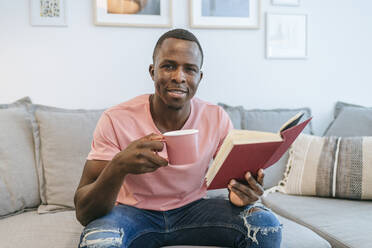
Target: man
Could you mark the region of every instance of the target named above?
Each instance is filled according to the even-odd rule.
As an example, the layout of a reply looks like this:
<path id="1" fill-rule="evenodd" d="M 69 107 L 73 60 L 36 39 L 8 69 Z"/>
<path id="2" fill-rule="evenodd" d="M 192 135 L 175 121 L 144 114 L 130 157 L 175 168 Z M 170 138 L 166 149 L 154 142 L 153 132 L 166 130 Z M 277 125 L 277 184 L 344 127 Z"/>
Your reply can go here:
<path id="1" fill-rule="evenodd" d="M 206 193 L 204 178 L 210 161 L 213 157 L 232 126 L 230 119 L 222 108 L 193 97 L 203 76 L 201 69 L 203 61 L 203 52 L 198 40 L 192 33 L 182 29 L 175 29 L 163 34 L 158 41 L 153 52 L 153 64 L 148 68 L 155 87 L 155 94 L 143 95 L 106 110 L 99 120 L 94 135 L 91 151 L 88 156 L 80 183 L 75 194 L 76 217 L 86 227 L 81 237 L 80 247 L 160 247 L 168 245 L 212 245 L 228 247 L 279 247 L 281 239 L 281 226 L 272 213 L 262 206 L 254 204 L 262 193 L 263 171 L 259 171 L 256 179 L 247 173 L 245 182 L 231 181 L 228 187 L 230 200 L 216 199 L 203 199 Z M 180 129 L 198 129 L 200 158 L 196 163 L 185 165 L 172 165 L 161 155 L 164 148 L 161 134 L 167 131 Z"/>

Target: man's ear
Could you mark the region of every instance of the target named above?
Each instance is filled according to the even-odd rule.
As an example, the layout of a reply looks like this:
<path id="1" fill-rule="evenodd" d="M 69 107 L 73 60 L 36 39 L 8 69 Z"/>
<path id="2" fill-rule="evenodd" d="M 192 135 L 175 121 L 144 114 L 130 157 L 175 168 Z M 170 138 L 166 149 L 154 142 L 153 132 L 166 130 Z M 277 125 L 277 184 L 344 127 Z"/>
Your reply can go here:
<path id="1" fill-rule="evenodd" d="M 154 79 L 154 66 L 155 65 L 151 64 L 149 66 L 149 72 L 152 79 L 153 81 Z"/>
<path id="2" fill-rule="evenodd" d="M 197 86 L 198 88 L 203 77 L 203 73 L 204 72 L 200 71 L 200 75 L 199 79 L 197 83 Z"/>
<path id="3" fill-rule="evenodd" d="M 203 77 L 203 71 L 200 71 L 200 78 L 198 83 L 199 85 Z"/>

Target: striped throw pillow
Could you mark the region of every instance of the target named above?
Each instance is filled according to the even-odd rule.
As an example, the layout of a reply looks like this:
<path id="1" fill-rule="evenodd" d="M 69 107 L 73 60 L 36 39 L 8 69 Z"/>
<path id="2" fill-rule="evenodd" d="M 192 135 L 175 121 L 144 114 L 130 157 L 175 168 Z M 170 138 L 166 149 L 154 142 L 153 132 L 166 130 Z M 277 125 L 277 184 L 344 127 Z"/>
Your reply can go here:
<path id="1" fill-rule="evenodd" d="M 279 183 L 279 191 L 290 194 L 342 198 L 363 200 L 372 199 L 372 137 L 320 137 L 303 134 L 296 139 L 291 148 L 284 179 Z"/>

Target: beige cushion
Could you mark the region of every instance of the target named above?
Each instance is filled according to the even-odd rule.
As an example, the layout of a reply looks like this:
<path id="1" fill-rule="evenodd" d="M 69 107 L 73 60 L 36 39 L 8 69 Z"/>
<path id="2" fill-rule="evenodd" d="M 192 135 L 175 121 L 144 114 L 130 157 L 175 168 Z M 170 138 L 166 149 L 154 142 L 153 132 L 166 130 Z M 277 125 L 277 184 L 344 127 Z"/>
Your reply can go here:
<path id="1" fill-rule="evenodd" d="M 38 207 L 40 200 L 38 189 L 38 182 L 36 170 L 35 153 L 34 143 L 32 134 L 35 127 L 35 121 L 33 117 L 27 109 L 27 104 L 31 103 L 30 98 L 24 98 L 13 104 L 4 104 L 0 105 L 0 191 L 0 218 L 10 214 L 15 214 L 21 212 L 27 208 Z"/>
<path id="2" fill-rule="evenodd" d="M 321 137 L 306 135 L 300 135 L 300 137 L 295 141 L 290 150 L 290 157 L 288 161 L 286 177 L 281 184 L 280 190 L 285 193 L 303 195 L 314 195 L 326 197 L 332 197 L 354 199 L 372 199 L 372 137 Z"/>
<path id="3" fill-rule="evenodd" d="M 40 215 L 35 211 L 24 213 L 20 215 L 7 218 L 0 221 L 1 245 L 2 248 L 15 248 L 32 247 L 45 248 L 66 248 L 77 247 L 80 239 L 80 235 L 83 230 L 83 226 L 76 220 L 74 211 L 67 211 L 56 213 L 44 214 Z M 285 218 L 281 216 L 278 216 L 279 221 L 283 224 L 283 229 L 282 233 L 283 237 L 281 248 L 314 248 L 330 248 L 329 243 L 309 229 Z M 168 246 L 166 247 L 189 248 L 206 247 L 208 246 Z"/>
<path id="4" fill-rule="evenodd" d="M 90 150 L 92 137 L 97 121 L 104 110 L 70 110 L 50 107 L 39 105 L 34 105 L 33 110 L 35 113 L 36 119 L 39 126 L 39 135 L 35 134 L 35 141 L 40 144 L 41 150 L 41 158 L 39 162 L 38 170 L 40 181 L 40 188 L 42 204 L 38 209 L 39 213 L 70 209 L 74 207 L 73 199 L 75 191 L 78 185 L 86 159 L 86 157 Z"/>
<path id="5" fill-rule="evenodd" d="M 311 229 L 330 242 L 333 247 L 343 247 L 370 248 L 372 243 L 372 201 L 361 201 L 340 199 L 289 195 L 278 193 L 271 193 L 262 199 L 264 204 L 271 208 L 275 212 L 287 218 L 305 226 Z M 313 247 L 318 247 L 314 245 Z"/>
<path id="6" fill-rule="evenodd" d="M 32 211 L 0 220 L 0 234 L 1 238 L 0 245 L 1 248 L 21 248 L 25 247 L 50 248 L 69 248 L 78 247 L 80 235 L 84 227 L 76 220 L 74 211 L 67 211 L 56 213 L 39 215 L 36 211 Z"/>

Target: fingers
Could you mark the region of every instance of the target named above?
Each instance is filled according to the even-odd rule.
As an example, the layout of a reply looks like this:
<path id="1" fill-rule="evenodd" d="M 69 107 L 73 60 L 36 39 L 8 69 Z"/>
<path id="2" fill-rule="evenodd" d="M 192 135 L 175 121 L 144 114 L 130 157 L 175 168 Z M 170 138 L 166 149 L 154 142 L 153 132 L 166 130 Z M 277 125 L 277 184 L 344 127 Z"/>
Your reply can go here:
<path id="1" fill-rule="evenodd" d="M 164 143 L 160 141 L 154 141 L 147 140 L 143 141 L 140 141 L 138 144 L 138 148 L 148 148 L 149 150 L 156 151 L 162 151 L 164 146 Z"/>
<path id="2" fill-rule="evenodd" d="M 152 134 L 147 135 L 142 138 L 144 140 L 153 141 L 157 140 L 155 141 L 164 141 L 164 137 L 160 134 L 150 133 Z"/>
<path id="3" fill-rule="evenodd" d="M 264 191 L 261 185 L 258 180 L 264 181 L 263 180 L 263 172 L 261 172 L 261 176 L 258 176 L 259 179 L 256 181 L 254 177 L 252 176 L 250 172 L 248 172 L 245 174 L 245 178 L 248 183 L 248 185 L 257 195 L 261 196 L 264 192 Z"/>
<path id="4" fill-rule="evenodd" d="M 136 141 L 138 149 L 139 148 L 149 148 L 150 150 L 157 151 L 162 151 L 164 146 L 164 138 L 162 135 L 153 133 L 139 139 Z"/>
<path id="5" fill-rule="evenodd" d="M 259 170 L 257 178 L 257 180 L 252 176 L 250 172 L 245 173 L 245 178 L 247 182 L 247 185 L 242 183 L 240 183 L 233 179 L 229 182 L 228 188 L 230 192 L 229 198 L 232 203 L 237 206 L 244 206 L 252 203 L 258 200 L 261 195 L 263 195 L 264 191 L 261 185 L 262 185 L 264 176 L 263 170 Z"/>
<path id="6" fill-rule="evenodd" d="M 139 174 L 153 172 L 159 168 L 168 165 L 168 161 L 162 157 L 158 155 L 152 151 L 147 149 L 141 149 L 136 155 L 136 161 L 132 164 L 135 166 L 132 166 L 131 173 L 135 174 Z"/>
<path id="7" fill-rule="evenodd" d="M 264 174 L 263 168 L 262 170 L 261 168 L 258 172 L 257 178 L 257 182 L 262 186 L 263 186 Z"/>
<path id="8" fill-rule="evenodd" d="M 229 186 L 229 196 L 230 202 L 239 207 L 249 205 L 247 204 L 252 204 L 258 200 L 259 200 L 259 196 L 256 195 L 252 192 L 251 194 L 247 195 L 246 192 L 243 192 L 239 190 L 239 189 L 232 186 Z"/>
<path id="9" fill-rule="evenodd" d="M 167 160 L 164 158 L 151 151 L 147 150 L 144 150 L 142 153 L 142 155 L 149 163 L 154 165 L 155 167 L 159 167 L 168 165 L 168 160 Z"/>
<path id="10" fill-rule="evenodd" d="M 246 205 L 254 202 L 258 200 L 260 195 L 255 192 L 249 185 L 245 185 L 236 181 L 237 180 L 231 180 L 230 185 L 229 183 L 228 188 L 238 196 L 241 198 L 241 199 L 245 204 Z"/>

